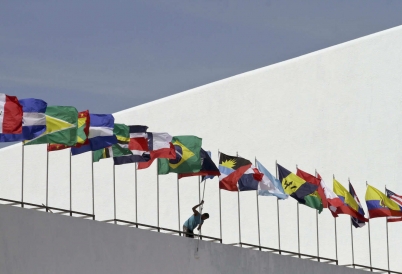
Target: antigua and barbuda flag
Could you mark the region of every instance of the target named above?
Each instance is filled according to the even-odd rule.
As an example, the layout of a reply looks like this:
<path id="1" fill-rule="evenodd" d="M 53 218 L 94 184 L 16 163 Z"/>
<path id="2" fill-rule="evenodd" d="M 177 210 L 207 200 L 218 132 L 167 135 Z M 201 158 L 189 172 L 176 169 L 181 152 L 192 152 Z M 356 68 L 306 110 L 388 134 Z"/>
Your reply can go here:
<path id="1" fill-rule="evenodd" d="M 74 147 L 80 147 L 83 145 L 89 144 L 88 136 L 89 132 L 90 120 L 90 115 L 88 110 L 77 113 L 79 114 L 78 115 L 77 137 L 76 145 L 75 143 Z M 52 144 L 48 144 L 48 151 L 53 151 L 65 149 L 71 147 L 69 146 L 60 144 L 56 144 L 50 143 Z"/>
<path id="2" fill-rule="evenodd" d="M 113 132 L 114 126 L 114 119 L 113 115 L 109 114 L 90 114 L 90 124 L 88 137 L 89 143 L 85 145 L 78 147 L 72 147 L 71 151 L 73 156 L 79 154 L 89 151 L 95 151 L 107 147 L 111 146 L 117 143 L 117 139 Z"/>
<path id="3" fill-rule="evenodd" d="M 397 194 L 390 190 L 386 188 L 385 190 L 387 197 L 394 201 L 396 203 L 401 207 L 402 207 L 402 196 Z M 387 222 L 397 222 L 402 221 L 402 217 L 397 217 L 389 216 L 391 217 L 387 217 Z"/>
<path id="4" fill-rule="evenodd" d="M 77 140 L 78 111 L 74 107 L 68 106 L 48 106 L 45 113 L 46 117 L 46 130 L 40 135 L 30 140 L 23 141 L 25 145 L 44 144 L 54 143 L 57 144 L 63 144 L 68 146 L 72 146 L 76 144 Z"/>
<path id="5" fill-rule="evenodd" d="M 201 152 L 202 139 L 196 136 L 176 136 L 172 138 L 172 143 L 175 149 L 175 153 L 176 157 L 174 159 L 170 159 L 158 158 L 158 174 L 179 173 L 192 173 L 199 172 L 201 168 L 201 157 L 200 150 Z"/>
<path id="6" fill-rule="evenodd" d="M 259 161 L 256 161 L 256 166 L 264 175 L 262 179 L 259 183 L 258 191 L 258 195 L 263 196 L 274 196 L 278 198 L 279 199 L 287 199 L 288 195 L 284 192 L 282 185 L 279 180 L 274 177 Z"/>
<path id="7" fill-rule="evenodd" d="M 221 174 L 219 177 L 219 188 L 230 191 L 239 191 L 238 182 L 245 172 L 251 168 L 252 164 L 250 161 L 241 157 L 234 156 L 230 156 L 220 152 L 219 163 L 219 170 Z"/>
<path id="8" fill-rule="evenodd" d="M 18 100 L 16 96 L 11 96 L 1 93 L 0 94 L 0 142 L 19 141 L 17 140 L 10 139 L 6 137 L 13 137 L 10 135 L 16 135 L 20 136 L 24 132 L 22 131 L 23 119 L 23 110 L 21 105 Z"/>
<path id="9" fill-rule="evenodd" d="M 277 164 L 279 179 L 281 181 L 284 192 L 295 199 L 302 204 L 306 204 L 306 200 L 311 199 L 307 196 L 317 191 L 318 186 L 308 182 L 281 166 L 281 165 Z M 319 207 L 313 207 L 319 210 Z M 322 203 L 321 205 L 321 211 L 322 209 Z"/>
<path id="10" fill-rule="evenodd" d="M 297 171 L 296 175 L 308 182 L 318 186 L 317 190 L 311 194 L 307 195 L 305 198 L 305 205 L 316 209 L 321 213 L 323 209 L 324 205 L 324 202 L 326 205 L 326 200 L 323 189 L 321 188 L 320 181 L 322 181 L 318 178 L 298 168 L 297 167 Z"/>
<path id="11" fill-rule="evenodd" d="M 371 218 L 386 217 L 390 216 L 397 217 L 402 217 L 402 207 L 394 201 L 377 189 L 369 185 L 368 184 L 366 191 L 365 199 L 368 210 L 369 216 Z"/>
<path id="12" fill-rule="evenodd" d="M 215 176 L 219 176 L 220 174 L 219 170 L 214 163 L 211 158 L 211 153 L 210 151 L 206 151 L 201 148 L 200 152 L 201 162 L 201 168 L 199 172 L 185 173 L 180 173 L 178 176 L 179 180 L 180 179 L 184 177 L 197 176 L 202 176 L 202 180 L 200 181 L 204 181 L 206 179 L 211 179 L 215 177 Z"/>
<path id="13" fill-rule="evenodd" d="M 42 100 L 38 99 L 30 98 L 18 100 L 20 105 L 21 105 L 23 113 L 22 122 L 22 132 L 19 134 L 0 134 L 0 142 L 12 142 L 17 141 L 30 140 L 37 137 L 43 133 L 46 129 L 46 116 L 45 114 L 47 106 L 47 103 Z"/>

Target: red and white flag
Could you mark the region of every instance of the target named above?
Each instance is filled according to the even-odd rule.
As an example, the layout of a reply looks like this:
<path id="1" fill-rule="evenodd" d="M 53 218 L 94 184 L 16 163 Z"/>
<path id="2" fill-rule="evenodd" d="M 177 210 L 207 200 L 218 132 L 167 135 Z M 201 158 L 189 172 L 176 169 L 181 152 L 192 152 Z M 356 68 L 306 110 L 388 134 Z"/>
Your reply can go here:
<path id="1" fill-rule="evenodd" d="M 4 94 L 0 93 L 0 134 L 21 134 L 22 132 L 23 112 L 22 107 L 18 101 L 17 97 Z"/>
<path id="2" fill-rule="evenodd" d="M 386 196 L 395 202 L 401 207 L 402 207 L 402 196 L 398 195 L 390 190 L 386 189 Z M 387 217 L 387 222 L 397 222 L 402 221 L 402 217 L 390 216 L 392 217 Z"/>
<path id="3" fill-rule="evenodd" d="M 317 172 L 317 178 L 321 179 L 320 180 L 320 185 L 323 190 L 324 194 L 326 198 L 327 205 L 331 212 L 334 216 L 335 217 L 338 215 L 334 212 L 336 212 L 338 208 L 339 208 L 345 205 L 344 204 L 340 198 L 327 186 L 325 182 Z"/>

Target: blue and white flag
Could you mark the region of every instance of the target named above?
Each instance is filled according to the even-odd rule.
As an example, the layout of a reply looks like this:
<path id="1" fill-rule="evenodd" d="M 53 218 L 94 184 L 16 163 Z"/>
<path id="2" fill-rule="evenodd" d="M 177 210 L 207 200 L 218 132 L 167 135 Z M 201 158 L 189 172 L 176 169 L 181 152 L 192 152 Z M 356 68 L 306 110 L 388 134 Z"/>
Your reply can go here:
<path id="1" fill-rule="evenodd" d="M 71 151 L 73 156 L 79 154 L 89 151 L 94 151 L 105 148 L 117 143 L 117 137 L 113 134 L 114 124 L 114 119 L 113 115 L 109 114 L 90 114 L 90 122 L 89 133 L 88 137 L 89 143 L 88 145 L 84 145 L 80 147 L 72 147 Z"/>
<path id="2" fill-rule="evenodd" d="M 30 98 L 18 100 L 22 107 L 23 113 L 22 130 L 22 134 L 0 134 L 0 142 L 13 142 L 26 140 L 30 140 L 35 138 L 42 134 L 46 129 L 46 118 L 45 111 L 46 113 L 47 104 L 45 101 L 38 99 Z"/>
<path id="3" fill-rule="evenodd" d="M 279 180 L 274 177 L 260 162 L 256 161 L 257 169 L 264 174 L 263 179 L 259 182 L 258 191 L 258 195 L 265 196 L 275 196 L 280 199 L 287 199 L 288 195 L 284 192 L 282 185 Z"/>

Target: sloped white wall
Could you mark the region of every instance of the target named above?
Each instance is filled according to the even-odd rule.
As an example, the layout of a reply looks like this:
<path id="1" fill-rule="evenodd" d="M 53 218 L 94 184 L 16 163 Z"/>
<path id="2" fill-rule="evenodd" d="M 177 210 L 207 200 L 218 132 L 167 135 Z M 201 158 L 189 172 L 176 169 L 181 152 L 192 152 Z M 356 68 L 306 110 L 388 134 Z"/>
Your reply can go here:
<path id="1" fill-rule="evenodd" d="M 218 150 L 230 155 L 238 154 L 253 161 L 255 157 L 271 171 L 275 173 L 275 161 L 293 171 L 296 165 L 310 174 L 317 170 L 330 186 L 333 174 L 346 188 L 349 177 L 363 204 L 366 182 L 382 190 L 385 186 L 398 193 L 402 193 L 402 187 L 398 179 L 402 177 L 401 139 L 402 105 L 402 26 L 392 29 L 280 63 L 236 76 L 114 114 L 117 122 L 129 125 L 140 124 L 149 126 L 149 131 L 168 132 L 172 135 L 196 135 L 203 138 L 203 148 L 212 151 L 214 162 L 218 162 Z M 117 217 L 153 225 L 157 224 L 157 186 L 156 163 L 148 169 L 137 171 L 137 217 L 136 212 L 135 175 L 134 164 L 116 168 Z M 191 214 L 191 207 L 198 202 L 199 192 L 198 177 L 180 180 L 180 220 L 178 219 L 177 182 L 175 174 L 159 176 L 160 196 L 160 226 L 178 229 Z M 25 148 L 24 199 L 39 203 L 44 201 L 46 174 L 46 152 L 43 146 Z M 21 146 L 14 146 L 0 150 L 0 189 L 4 198 L 19 199 L 21 191 Z M 98 220 L 113 219 L 113 169 L 111 160 L 103 160 L 95 165 L 95 213 Z M 72 166 L 73 209 L 92 213 L 90 155 L 73 157 Z M 68 152 L 57 152 L 58 156 L 50 155 L 49 205 L 68 206 Z M 292 199 L 279 202 L 281 249 L 297 251 L 297 233 L 296 202 Z M 271 197 L 259 197 L 262 246 L 278 247 L 277 211 L 276 200 Z M 237 193 L 222 191 L 222 226 L 224 243 L 233 243 L 239 240 Z M 256 204 L 255 192 L 240 193 L 242 241 L 254 244 L 258 243 Z M 219 202 L 218 179 L 207 181 L 205 193 L 205 211 L 211 214 L 202 231 L 206 234 L 219 237 Z M 315 211 L 300 205 L 300 235 L 301 253 L 317 254 Z M 371 222 L 372 260 L 375 267 L 387 268 L 385 230 L 385 219 L 378 219 Z M 319 217 L 320 256 L 335 258 L 334 219 L 326 209 Z M 348 216 L 341 216 L 337 221 L 339 259 L 341 264 L 351 264 L 350 223 Z M 368 227 L 353 230 L 354 236 L 355 263 L 369 265 Z M 402 271 L 399 247 L 402 243 L 399 233 L 402 223 L 389 224 L 391 269 Z"/>

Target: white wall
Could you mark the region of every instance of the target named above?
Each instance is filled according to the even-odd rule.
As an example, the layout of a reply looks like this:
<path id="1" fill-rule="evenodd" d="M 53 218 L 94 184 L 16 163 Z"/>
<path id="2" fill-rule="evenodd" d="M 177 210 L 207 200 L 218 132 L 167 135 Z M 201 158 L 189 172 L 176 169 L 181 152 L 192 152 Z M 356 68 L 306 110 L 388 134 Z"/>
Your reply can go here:
<path id="1" fill-rule="evenodd" d="M 402 104 L 402 27 L 398 27 L 280 63 L 229 78 L 114 114 L 117 122 L 129 125 L 142 124 L 149 126 L 149 131 L 168 132 L 172 135 L 196 135 L 203 138 L 203 149 L 211 150 L 216 164 L 218 150 L 230 155 L 238 154 L 253 161 L 256 156 L 271 172 L 275 172 L 275 160 L 288 169 L 295 170 L 295 165 L 312 174 L 316 168 L 330 186 L 333 174 L 346 188 L 349 177 L 364 204 L 365 181 L 381 190 L 385 187 L 402 194 L 401 176 Z M 175 173 L 159 177 L 160 189 L 160 226 L 177 229 L 191 213 L 191 207 L 198 202 L 198 178 L 191 178 L 180 180 L 180 224 L 177 215 L 177 185 Z M 44 146 L 26 147 L 24 179 L 26 201 L 43 202 L 45 197 L 46 165 L 46 154 Z M 138 223 L 157 224 L 156 164 L 137 172 Z M 14 146 L 0 150 L 0 187 L 3 198 L 19 199 L 21 191 L 21 146 Z M 95 165 L 95 213 L 98 220 L 113 219 L 113 169 L 111 160 L 103 160 Z M 72 158 L 73 209 L 92 213 L 90 154 Z M 117 218 L 135 220 L 135 177 L 133 164 L 116 168 Z M 57 152 L 59 156 L 50 155 L 49 196 L 50 205 L 68 206 L 68 152 Z M 276 199 L 270 197 L 260 197 L 261 245 L 278 247 Z M 296 202 L 292 199 L 280 202 L 281 248 L 297 252 Z M 258 244 L 255 192 L 240 193 L 242 242 Z M 223 243 L 238 243 L 237 193 L 222 191 Z M 219 236 L 219 202 L 218 179 L 207 181 L 205 196 L 205 209 L 211 216 L 204 227 L 204 234 Z M 315 211 L 300 205 L 301 253 L 316 254 Z M 372 220 L 371 231 L 373 266 L 386 268 L 385 219 Z M 334 220 L 326 209 L 319 217 L 320 237 L 320 256 L 335 258 L 334 235 Z M 351 264 L 350 232 L 349 217 L 342 216 L 337 220 L 338 238 L 338 255 L 341 264 Z M 399 247 L 402 243 L 399 233 L 402 223 L 389 224 L 391 270 L 402 271 Z M 354 230 L 355 263 L 369 265 L 367 227 Z"/>

